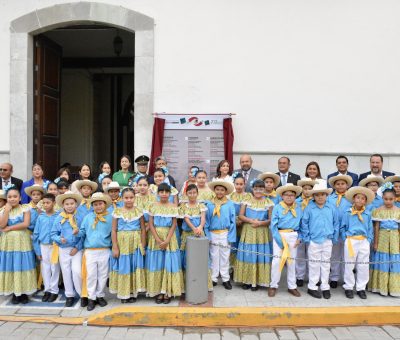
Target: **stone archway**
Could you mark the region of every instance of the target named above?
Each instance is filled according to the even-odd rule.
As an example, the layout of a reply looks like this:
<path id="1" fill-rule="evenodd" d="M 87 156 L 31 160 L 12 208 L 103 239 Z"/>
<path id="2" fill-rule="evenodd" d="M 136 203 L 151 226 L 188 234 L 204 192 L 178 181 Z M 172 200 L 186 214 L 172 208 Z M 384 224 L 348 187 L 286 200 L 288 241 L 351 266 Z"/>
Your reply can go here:
<path id="1" fill-rule="evenodd" d="M 154 20 L 145 15 L 123 7 L 103 3 L 89 2 L 78 2 L 56 5 L 33 11 L 12 21 L 10 28 L 11 55 L 10 66 L 10 162 L 15 165 L 15 175 L 21 178 L 29 178 L 33 161 L 33 95 L 33 51 L 34 35 L 57 28 L 70 25 L 91 24 L 105 24 L 135 32 L 135 95 L 134 106 L 136 127 L 135 128 L 135 155 L 150 153 L 151 141 L 153 103 L 154 47 Z"/>

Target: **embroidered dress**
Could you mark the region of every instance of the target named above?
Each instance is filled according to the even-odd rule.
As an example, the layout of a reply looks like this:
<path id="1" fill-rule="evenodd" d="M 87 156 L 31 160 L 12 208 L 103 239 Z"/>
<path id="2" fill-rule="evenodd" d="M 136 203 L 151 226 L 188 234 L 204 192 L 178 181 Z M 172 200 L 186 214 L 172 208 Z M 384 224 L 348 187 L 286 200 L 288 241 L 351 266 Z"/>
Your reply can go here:
<path id="1" fill-rule="evenodd" d="M 111 257 L 110 262 L 110 277 L 109 288 L 110 292 L 116 294 L 119 299 L 128 299 L 132 296 L 137 297 L 138 293 L 145 292 L 146 288 L 145 277 L 145 266 L 144 249 L 141 240 L 141 231 L 140 218 L 144 215 L 136 206 L 133 210 L 127 211 L 121 208 L 114 209 L 113 218 L 118 219 L 117 228 L 117 237 L 120 254 L 118 258 Z"/>
<path id="2" fill-rule="evenodd" d="M 372 261 L 400 261 L 399 238 L 400 210 L 389 210 L 382 207 L 382 208 L 374 210 L 372 214 L 372 221 L 379 221 L 379 230 L 378 247 L 376 252 L 373 252 Z M 400 295 L 400 262 L 395 263 L 373 264 L 370 267 L 370 280 L 368 286 L 369 291 L 375 292 L 385 296 L 388 295 L 399 297 Z"/>
<path id="3" fill-rule="evenodd" d="M 204 201 L 209 201 L 213 199 L 214 196 L 215 198 L 215 194 L 207 185 L 207 187 L 203 189 L 199 188 L 198 191 L 199 191 L 197 200 L 202 203 L 206 202 Z"/>
<path id="4" fill-rule="evenodd" d="M 165 294 L 170 297 L 180 296 L 184 291 L 184 285 L 181 261 L 181 256 L 176 235 L 176 233 L 173 234 L 166 250 L 161 250 L 158 245 L 152 233 L 151 232 L 146 252 L 146 272 L 147 294 L 151 297 L 161 294 Z M 173 206 L 166 206 L 155 204 L 150 207 L 149 211 L 149 215 L 153 217 L 154 225 L 156 232 L 161 239 L 165 240 L 169 232 L 172 225 L 173 218 L 178 216 L 178 208 Z"/>
<path id="5" fill-rule="evenodd" d="M 153 195 L 147 194 L 149 195 L 144 195 L 136 194 L 135 201 L 135 205 L 139 210 L 143 212 L 145 223 L 147 225 L 149 220 L 149 216 L 148 212 L 150 207 L 156 200 L 155 196 Z"/>
<path id="6" fill-rule="evenodd" d="M 203 203 L 199 203 L 194 207 L 190 207 L 187 203 L 183 203 L 179 208 L 179 216 L 183 219 L 182 226 L 181 247 L 180 245 L 182 264 L 182 269 L 185 273 L 186 267 L 186 245 L 187 237 L 191 236 L 195 236 L 194 232 L 188 225 L 184 219 L 185 217 L 189 218 L 191 223 L 197 228 L 201 222 L 201 213 L 207 211 L 207 207 Z M 213 289 L 211 278 L 211 272 L 209 269 L 208 276 L 208 285 L 209 291 L 212 291 Z M 205 234 L 203 229 L 202 235 L 204 238 Z M 209 259 L 209 268 L 211 263 Z"/>
<path id="7" fill-rule="evenodd" d="M 268 287 L 270 282 L 270 273 L 271 257 L 244 252 L 246 251 L 261 252 L 261 253 L 272 254 L 271 242 L 269 236 L 269 228 L 265 226 L 255 228 L 249 223 L 244 223 L 242 227 L 242 231 L 238 247 L 239 249 L 236 260 L 234 274 L 234 281 L 252 285 L 253 287 L 260 286 Z M 252 197 L 242 203 L 246 206 L 245 215 L 247 218 L 256 219 L 260 221 L 266 221 L 268 218 L 268 209 L 274 205 L 270 199 L 266 198 L 261 200 L 257 200 Z"/>
<path id="8" fill-rule="evenodd" d="M 0 295 L 7 295 L 14 294 L 17 296 L 24 294 L 29 295 L 34 293 L 37 289 L 36 261 L 31 240 L 30 233 L 27 229 L 5 232 L 1 233 L 0 240 Z M 27 205 L 23 206 L 20 205 L 10 211 L 7 225 L 11 226 L 22 223 L 24 219 L 24 212 L 28 212 L 31 208 Z M 1 213 L 3 215 L 4 209 Z"/>

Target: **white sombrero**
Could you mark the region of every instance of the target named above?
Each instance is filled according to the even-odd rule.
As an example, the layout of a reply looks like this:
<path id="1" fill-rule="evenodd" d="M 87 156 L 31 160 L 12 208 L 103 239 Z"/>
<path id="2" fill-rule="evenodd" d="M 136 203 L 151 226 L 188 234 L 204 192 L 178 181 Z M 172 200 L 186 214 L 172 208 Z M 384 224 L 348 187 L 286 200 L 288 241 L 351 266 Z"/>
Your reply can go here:
<path id="1" fill-rule="evenodd" d="M 226 181 L 218 180 L 217 181 L 213 181 L 209 183 L 208 184 L 209 188 L 214 191 L 214 190 L 216 186 L 220 186 L 224 187 L 227 191 L 226 195 L 227 195 L 231 194 L 234 190 L 234 185 L 231 183 Z"/>
<path id="2" fill-rule="evenodd" d="M 7 199 L 6 196 L 6 192 L 4 190 L 0 190 L 0 199 L 2 199 L 6 200 Z"/>
<path id="3" fill-rule="evenodd" d="M 80 180 L 76 183 L 76 187 L 79 191 L 83 186 L 87 186 L 91 187 L 93 192 L 97 190 L 98 184 L 95 182 L 88 180 Z"/>
<path id="4" fill-rule="evenodd" d="M 39 184 L 35 184 L 29 187 L 26 187 L 24 190 L 26 194 L 30 197 L 31 197 L 32 192 L 35 191 L 39 191 L 43 194 L 45 193 L 45 189 L 40 185 Z"/>
<path id="5" fill-rule="evenodd" d="M 287 184 L 276 189 L 276 193 L 281 196 L 286 192 L 289 191 L 295 192 L 296 196 L 296 197 L 300 195 L 302 191 L 302 188 L 291 183 L 287 183 Z"/>
<path id="6" fill-rule="evenodd" d="M 400 182 L 400 176 L 398 175 L 393 175 L 395 176 L 390 176 L 385 179 L 384 178 L 384 183 L 390 182 L 392 183 L 396 182 Z"/>
<path id="7" fill-rule="evenodd" d="M 330 177 L 328 180 L 330 186 L 333 187 L 336 181 L 341 180 L 345 181 L 349 188 L 352 185 L 353 181 L 352 177 L 348 175 L 335 175 L 337 176 Z"/>
<path id="8" fill-rule="evenodd" d="M 311 195 L 318 193 L 324 193 L 328 194 L 328 195 L 332 193 L 333 189 L 331 188 L 327 188 L 327 187 L 326 183 L 316 183 L 313 188 L 309 193 Z"/>
<path id="9" fill-rule="evenodd" d="M 346 199 L 350 201 L 351 202 L 355 201 L 354 200 L 355 195 L 360 194 L 366 195 L 367 199 L 366 205 L 370 204 L 374 199 L 375 197 L 375 195 L 373 191 L 365 187 L 360 186 L 356 186 L 356 187 L 351 188 L 347 191 L 345 195 Z"/>
<path id="10" fill-rule="evenodd" d="M 318 183 L 317 181 L 313 180 L 310 178 L 304 177 L 306 178 L 303 178 L 297 182 L 297 185 L 301 187 L 308 185 L 312 187 L 314 187 L 314 185 Z"/>
<path id="11" fill-rule="evenodd" d="M 57 196 L 56 199 L 56 204 L 61 207 L 63 203 L 66 199 L 70 198 L 74 199 L 77 203 L 79 205 L 82 199 L 82 196 L 79 194 L 73 193 L 72 191 L 68 191 L 63 194 Z"/>
<path id="12" fill-rule="evenodd" d="M 107 209 L 112 203 L 111 198 L 107 195 L 102 194 L 104 193 L 96 192 L 98 193 L 94 193 L 89 201 L 91 205 L 93 202 L 100 201 L 102 201 L 106 203 Z"/>
<path id="13" fill-rule="evenodd" d="M 366 187 L 369 183 L 373 182 L 377 182 L 380 187 L 384 182 L 384 179 L 382 177 L 373 175 L 368 175 L 368 176 L 359 182 L 359 186 Z"/>
<path id="14" fill-rule="evenodd" d="M 104 190 L 105 193 L 107 193 L 111 190 L 121 190 L 121 188 L 118 182 L 114 181 L 112 181 Z"/>
<path id="15" fill-rule="evenodd" d="M 265 181 L 266 178 L 270 178 L 273 179 L 274 183 L 274 187 L 277 187 L 279 185 L 280 181 L 280 176 L 274 173 L 270 172 L 264 172 L 258 176 L 258 178 L 264 181 Z"/>

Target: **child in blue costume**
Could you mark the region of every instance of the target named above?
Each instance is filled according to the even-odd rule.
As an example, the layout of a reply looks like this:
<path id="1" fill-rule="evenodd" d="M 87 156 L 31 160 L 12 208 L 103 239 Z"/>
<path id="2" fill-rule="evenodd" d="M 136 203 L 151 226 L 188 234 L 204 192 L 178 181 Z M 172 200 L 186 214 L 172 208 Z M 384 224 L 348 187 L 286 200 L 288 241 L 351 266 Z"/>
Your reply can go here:
<path id="1" fill-rule="evenodd" d="M 379 187 L 384 183 L 384 179 L 381 177 L 372 175 L 368 175 L 368 176 L 359 182 L 359 186 L 365 187 L 373 191 L 374 195 L 374 199 L 371 203 L 367 205 L 366 209 L 372 213 L 373 211 L 383 205 L 383 201 L 382 197 L 378 194 Z"/>
<path id="2" fill-rule="evenodd" d="M 107 209 L 110 214 L 112 214 L 115 209 L 123 207 L 124 203 L 121 196 L 120 197 L 120 192 L 121 188 L 118 182 L 112 182 L 106 187 L 108 188 L 104 188 L 104 193 L 108 195 L 111 199 L 112 203 Z"/>
<path id="3" fill-rule="evenodd" d="M 393 189 L 395 193 L 395 203 L 394 201 L 395 206 L 400 208 L 400 176 L 394 175 L 395 176 L 390 176 L 385 179 L 384 182 L 385 183 L 389 182 L 393 184 Z"/>
<path id="4" fill-rule="evenodd" d="M 38 217 L 41 213 L 42 212 L 39 206 L 39 204 L 45 192 L 44 188 L 40 185 L 36 184 L 31 186 L 24 189 L 26 196 L 30 198 L 30 202 L 26 205 L 30 207 L 31 218 L 30 225 L 28 229 L 31 232 L 33 232 L 36 222 L 36 221 Z"/>
<path id="5" fill-rule="evenodd" d="M 97 183 L 89 180 L 80 180 L 76 182 L 76 187 L 77 189 L 80 193 L 83 199 L 82 199 L 80 204 L 77 210 L 77 215 L 79 219 L 83 220 L 85 216 L 91 212 L 93 212 L 93 208 L 90 203 L 90 199 L 92 194 L 96 191 L 98 186 Z"/>
<path id="6" fill-rule="evenodd" d="M 280 182 L 280 176 L 274 173 L 270 172 L 264 172 L 257 177 L 265 182 L 265 196 L 269 198 L 274 204 L 276 206 L 282 200 L 280 196 L 277 194 L 275 189 L 277 188 Z"/>

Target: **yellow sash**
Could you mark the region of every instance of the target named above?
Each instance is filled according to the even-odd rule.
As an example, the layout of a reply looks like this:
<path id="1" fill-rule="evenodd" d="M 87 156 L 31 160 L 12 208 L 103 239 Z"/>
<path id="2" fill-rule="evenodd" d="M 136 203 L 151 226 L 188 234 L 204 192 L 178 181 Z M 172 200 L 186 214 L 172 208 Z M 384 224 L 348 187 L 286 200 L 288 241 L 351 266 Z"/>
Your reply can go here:
<path id="1" fill-rule="evenodd" d="M 215 198 L 211 201 L 214 203 L 215 207 L 213 212 L 213 216 L 218 215 L 216 216 L 220 217 L 220 214 L 221 206 L 227 202 L 228 200 L 225 196 L 224 198 L 220 200 L 216 198 Z"/>
<path id="2" fill-rule="evenodd" d="M 281 236 L 282 242 L 284 247 L 283 250 L 281 257 L 280 266 L 280 270 L 281 272 L 283 268 L 286 262 L 287 262 L 290 264 L 292 260 L 290 258 L 290 252 L 288 244 L 285 238 Z M 279 230 L 279 233 L 287 233 L 294 232 L 294 230 L 292 229 L 286 229 L 284 230 Z"/>
<path id="3" fill-rule="evenodd" d="M 302 198 L 302 200 L 301 207 L 303 211 L 308 205 L 311 198 L 312 197 L 305 197 L 303 193 Z"/>
<path id="4" fill-rule="evenodd" d="M 212 230 L 211 232 L 215 234 L 221 234 L 227 232 L 227 229 L 221 229 L 219 230 Z"/>
<path id="5" fill-rule="evenodd" d="M 50 260 L 52 264 L 57 264 L 59 261 L 59 247 L 54 241 L 53 243 L 53 247 L 51 255 L 51 259 Z"/>
<path id="6" fill-rule="evenodd" d="M 292 213 L 293 217 L 297 217 L 297 214 L 295 208 L 297 207 L 296 203 L 293 203 L 293 205 L 289 207 L 290 206 L 286 206 L 288 205 L 282 201 L 279 203 L 285 210 L 283 211 L 283 215 L 285 215 L 290 211 Z"/>
<path id="7" fill-rule="evenodd" d="M 339 207 L 340 204 L 342 199 L 345 195 L 345 193 L 341 194 L 342 193 L 337 193 L 336 191 L 337 197 L 338 195 L 336 202 L 336 207 Z"/>
<path id="8" fill-rule="evenodd" d="M 357 214 L 360 221 L 363 222 L 362 214 L 365 210 L 365 206 L 360 210 L 356 210 L 354 206 L 351 209 L 351 215 L 355 215 Z"/>
<path id="9" fill-rule="evenodd" d="M 108 213 L 106 210 L 105 212 L 98 214 L 95 213 L 95 220 L 92 226 L 93 229 L 95 229 L 98 223 L 98 222 L 102 221 L 100 222 L 106 222 L 106 219 L 103 217 L 108 215 Z"/>
<path id="10" fill-rule="evenodd" d="M 81 274 L 82 278 L 82 285 L 81 298 L 86 298 L 88 297 L 87 284 L 87 266 L 85 253 L 84 251 L 82 258 Z M 109 248 L 89 248 L 89 250 L 104 250 Z"/>
<path id="11" fill-rule="evenodd" d="M 353 239 L 356 240 L 362 240 L 366 239 L 366 237 L 362 235 L 356 235 L 354 236 L 347 236 L 348 243 L 347 241 L 347 243 L 349 255 L 350 257 L 354 257 L 355 256 L 354 251 L 351 240 Z"/>

